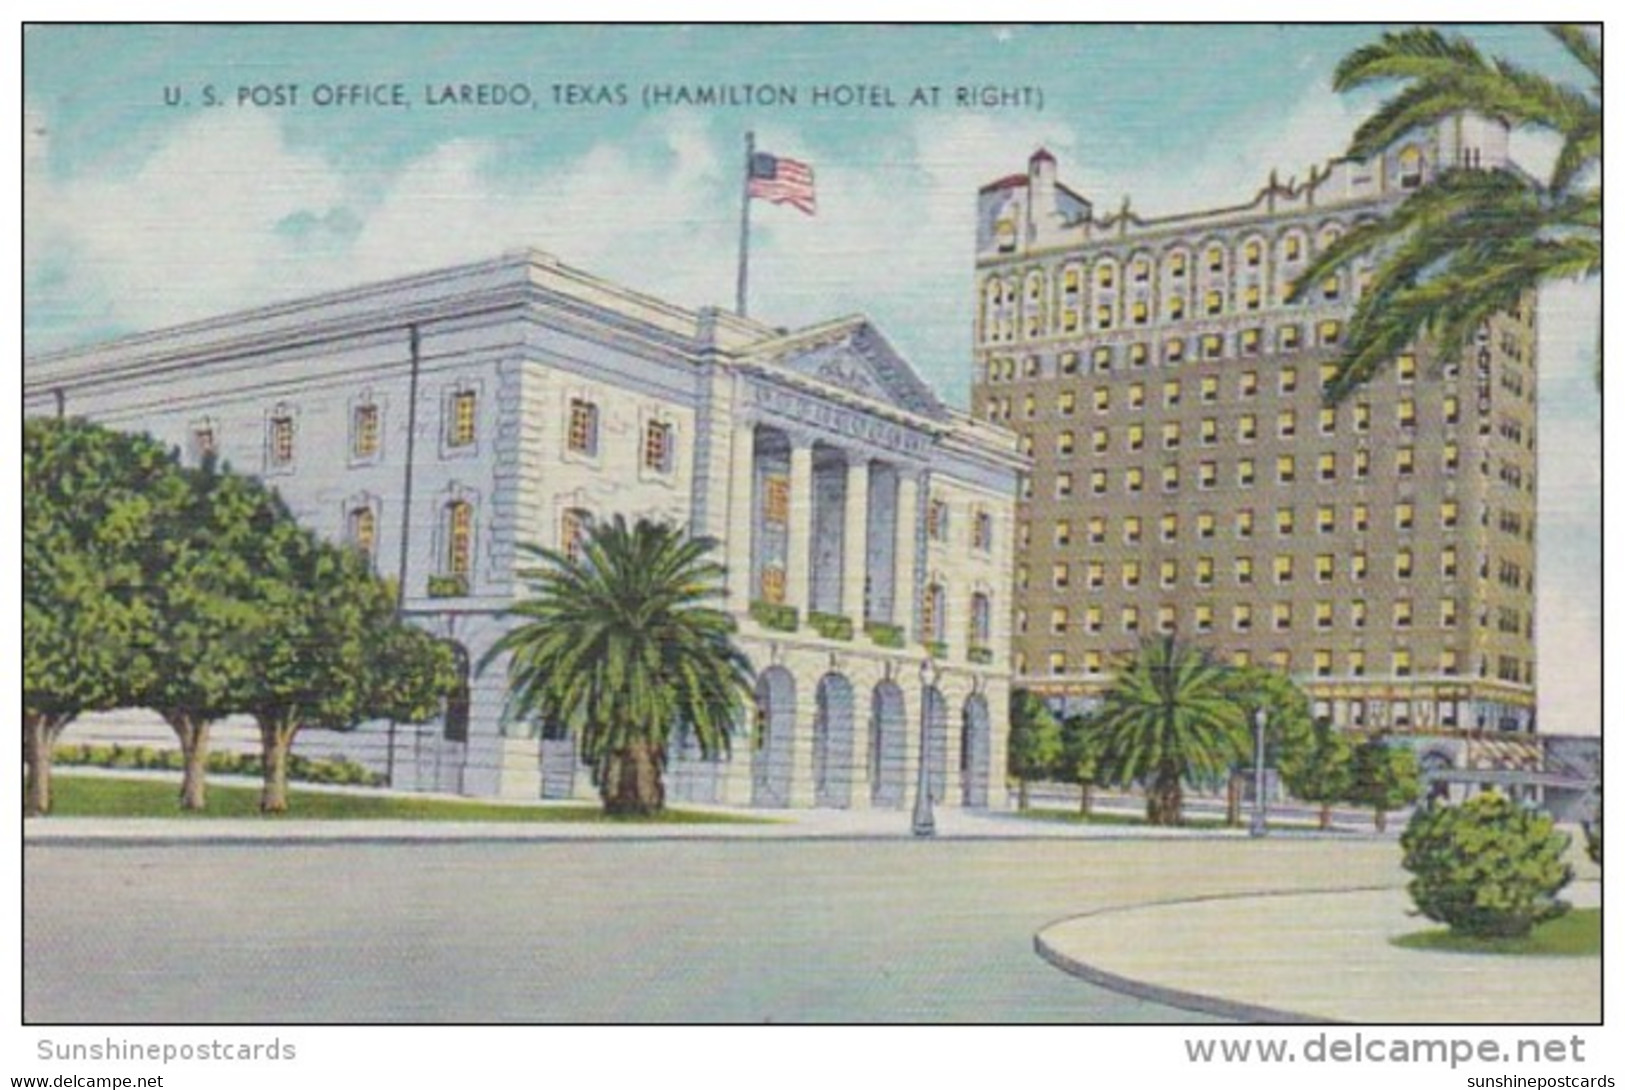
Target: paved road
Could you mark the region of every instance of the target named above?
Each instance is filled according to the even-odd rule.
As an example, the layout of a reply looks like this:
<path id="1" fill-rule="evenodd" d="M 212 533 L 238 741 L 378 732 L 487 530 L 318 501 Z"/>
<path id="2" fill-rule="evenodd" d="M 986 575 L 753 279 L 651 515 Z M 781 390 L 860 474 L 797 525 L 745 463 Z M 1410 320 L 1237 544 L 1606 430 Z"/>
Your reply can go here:
<path id="1" fill-rule="evenodd" d="M 1033 953 L 1033 935 L 1048 922 L 1107 905 L 1266 888 L 1316 888 L 1401 881 L 1392 844 L 1370 842 L 1114 841 L 919 842 L 854 840 L 784 843 L 737 841 L 652 842 L 102 846 L 30 844 L 25 848 L 25 1019 L 31 1022 L 348 1022 L 969 1021 L 1168 1022 L 1201 1020 L 1199 1016 L 1104 991 L 1052 968 Z"/>

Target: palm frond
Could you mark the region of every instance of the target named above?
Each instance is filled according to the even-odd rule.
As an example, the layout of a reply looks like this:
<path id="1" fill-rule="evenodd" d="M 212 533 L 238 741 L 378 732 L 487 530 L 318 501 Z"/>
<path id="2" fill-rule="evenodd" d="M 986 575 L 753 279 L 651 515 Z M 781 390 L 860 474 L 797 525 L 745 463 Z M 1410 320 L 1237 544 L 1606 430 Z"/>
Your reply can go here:
<path id="1" fill-rule="evenodd" d="M 1602 78 L 1602 60 L 1600 40 L 1594 37 L 1582 26 L 1575 24 L 1552 24 L 1547 27 L 1548 32 L 1559 41 L 1570 54 L 1584 66 L 1594 79 L 1600 82 Z"/>

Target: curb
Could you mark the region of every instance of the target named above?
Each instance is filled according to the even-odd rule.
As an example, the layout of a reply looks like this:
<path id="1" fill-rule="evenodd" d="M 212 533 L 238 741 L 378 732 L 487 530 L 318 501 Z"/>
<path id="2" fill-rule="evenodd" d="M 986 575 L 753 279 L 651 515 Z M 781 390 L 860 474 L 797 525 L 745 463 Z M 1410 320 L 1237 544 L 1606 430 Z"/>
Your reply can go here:
<path id="1" fill-rule="evenodd" d="M 1384 891 L 1401 887 L 1384 885 L 1323 889 L 1253 891 L 1114 906 L 1053 921 L 1034 934 L 1034 950 L 1039 957 L 1058 969 L 1092 984 L 1136 998 L 1246 1023 L 1310 1024 L 1340 1024 L 1338 1020 L 1255 1004 L 1159 985 L 1110 972 L 1069 955 L 1044 939 L 1045 932 L 1072 921 L 1156 907 L 1209 903 L 1218 901 Z"/>

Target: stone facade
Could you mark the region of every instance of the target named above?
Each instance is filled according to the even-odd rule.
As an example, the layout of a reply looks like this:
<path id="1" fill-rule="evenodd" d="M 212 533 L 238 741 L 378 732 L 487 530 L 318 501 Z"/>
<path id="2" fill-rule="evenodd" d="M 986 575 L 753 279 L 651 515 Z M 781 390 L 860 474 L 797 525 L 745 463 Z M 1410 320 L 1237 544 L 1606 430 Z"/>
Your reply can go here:
<path id="1" fill-rule="evenodd" d="M 1532 300 L 1490 322 L 1462 361 L 1409 353 L 1335 408 L 1321 399 L 1344 330 L 1369 274 L 1363 269 L 1322 281 L 1298 304 L 1284 301 L 1300 269 L 1344 233 L 1387 213 L 1443 166 L 1488 167 L 1506 164 L 1505 127 L 1465 117 L 1397 146 L 1373 162 L 1337 161 L 1300 183 L 1272 178 L 1247 205 L 1149 220 L 1124 207 L 1106 216 L 1059 181 L 1054 156 L 1038 151 L 1025 172 L 984 186 L 979 198 L 974 414 L 1015 429 L 1035 466 L 1018 505 L 1015 660 L 1016 681 L 1062 701 L 1089 701 L 1104 686 L 1112 663 L 1152 632 L 1175 633 L 1234 661 L 1271 665 L 1295 675 L 1315 697 L 1317 714 L 1355 729 L 1534 729 L 1535 314 Z"/>
<path id="2" fill-rule="evenodd" d="M 715 310 L 685 311 L 529 252 L 29 359 L 25 372 L 26 412 L 68 414 L 155 436 L 195 462 L 211 449 L 232 467 L 275 483 L 297 517 L 317 532 L 367 550 L 379 572 L 401 582 L 404 612 L 477 664 L 509 623 L 502 613 L 522 594 L 523 543 L 568 548 L 595 521 L 618 513 L 684 524 L 719 540 L 742 646 L 758 670 L 760 711 L 725 760 L 706 760 L 679 741 L 667 780 L 674 798 L 758 806 L 901 806 L 914 797 L 923 715 L 929 722 L 933 795 L 945 804 L 1003 805 L 1014 493 L 1023 461 L 1008 430 L 947 409 L 867 319 L 848 318 L 790 334 Z M 357 747 L 407 784 L 471 794 L 533 797 L 592 793 L 567 739 L 544 738 L 541 724 L 503 722 L 505 677 L 501 662 L 469 674 L 467 693 L 432 732 L 368 724 Z"/>

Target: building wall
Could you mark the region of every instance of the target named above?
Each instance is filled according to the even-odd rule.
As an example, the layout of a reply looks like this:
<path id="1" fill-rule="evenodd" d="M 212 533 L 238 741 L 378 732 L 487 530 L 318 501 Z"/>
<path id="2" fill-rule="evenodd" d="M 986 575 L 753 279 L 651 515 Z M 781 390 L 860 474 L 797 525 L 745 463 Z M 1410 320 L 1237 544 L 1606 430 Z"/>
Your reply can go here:
<path id="1" fill-rule="evenodd" d="M 1316 695 L 1318 713 L 1353 727 L 1530 729 L 1533 703 L 1534 315 L 1532 303 L 1496 319 L 1463 361 L 1443 361 L 1412 352 L 1335 407 L 1321 393 L 1367 274 L 1361 269 L 1315 286 L 1301 304 L 1285 302 L 1298 271 L 1343 233 L 1390 209 L 1437 168 L 1440 154 L 1476 155 L 1484 165 L 1505 159 L 1491 125 L 1415 141 L 1372 164 L 1338 163 L 1301 186 L 1274 178 L 1249 206 L 1148 221 L 1125 210 L 1104 220 L 1037 217 L 1030 209 L 1058 186 L 1048 155 L 981 194 L 984 217 L 1024 198 L 1023 219 L 1046 226 L 1021 235 L 990 230 L 978 260 L 978 318 L 973 413 L 1016 429 L 1035 466 L 1017 508 L 1015 672 L 1020 682 L 1063 699 L 1099 693 L 1117 661 L 1151 633 L 1177 633 L 1234 661 L 1273 665 L 1297 676 Z"/>

